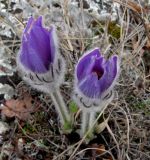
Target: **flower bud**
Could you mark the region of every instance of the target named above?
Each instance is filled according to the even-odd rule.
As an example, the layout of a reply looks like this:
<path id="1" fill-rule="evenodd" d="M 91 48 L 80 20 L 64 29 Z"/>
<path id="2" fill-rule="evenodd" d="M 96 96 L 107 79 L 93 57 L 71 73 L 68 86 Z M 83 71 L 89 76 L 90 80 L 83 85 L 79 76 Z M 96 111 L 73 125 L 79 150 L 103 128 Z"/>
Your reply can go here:
<path id="1" fill-rule="evenodd" d="M 42 17 L 37 18 L 36 20 L 31 17 L 28 21 L 28 22 L 22 36 L 22 41 L 20 50 L 18 54 L 17 61 L 18 67 L 20 71 L 22 74 L 22 78 L 33 87 L 41 91 L 43 91 L 47 93 L 54 91 L 63 81 L 65 69 L 65 65 L 64 60 L 60 54 L 58 48 L 58 42 L 56 34 L 56 30 L 54 26 L 52 26 L 48 29 L 42 25 Z"/>

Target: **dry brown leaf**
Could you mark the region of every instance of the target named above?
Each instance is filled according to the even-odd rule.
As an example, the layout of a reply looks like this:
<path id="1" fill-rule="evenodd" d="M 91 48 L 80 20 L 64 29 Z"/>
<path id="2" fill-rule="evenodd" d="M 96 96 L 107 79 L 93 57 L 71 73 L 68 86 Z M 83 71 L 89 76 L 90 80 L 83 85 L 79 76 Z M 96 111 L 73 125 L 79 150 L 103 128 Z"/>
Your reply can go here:
<path id="1" fill-rule="evenodd" d="M 138 13 L 146 13 L 150 10 L 148 8 L 144 8 L 140 5 L 135 2 L 130 0 L 126 1 L 116 0 L 113 1 L 116 2 L 122 5 L 126 6 L 130 9 Z"/>
<path id="2" fill-rule="evenodd" d="M 99 145 L 97 148 L 96 153 L 99 154 L 103 154 L 106 150 L 105 151 L 105 146 L 102 144 L 103 145 Z"/>
<path id="3" fill-rule="evenodd" d="M 92 150 L 92 155 L 94 159 L 97 155 L 101 155 L 105 153 L 106 151 L 105 146 L 102 144 L 92 144 L 92 148 L 96 148 L 96 150 Z M 112 160 L 112 157 L 110 156 L 106 159 L 103 158 L 103 160 Z"/>
<path id="4" fill-rule="evenodd" d="M 145 45 L 146 48 L 150 49 L 150 39 L 148 39 Z M 150 32 L 150 24 L 145 24 L 145 28 L 146 27 L 148 32 Z"/>
<path id="5" fill-rule="evenodd" d="M 99 155 L 103 154 L 106 150 L 105 151 L 105 146 L 103 144 L 99 144 L 93 143 L 95 144 L 92 144 L 91 148 L 96 148 L 92 150 L 92 155 L 93 159 L 98 155 Z"/>
<path id="6" fill-rule="evenodd" d="M 108 159 L 104 158 L 106 159 L 103 158 L 103 160 L 113 160 L 113 158 L 111 157 L 107 158 Z"/>
<path id="7" fill-rule="evenodd" d="M 106 152 L 105 146 L 102 144 L 103 145 L 99 145 L 97 149 L 96 153 L 100 155 L 104 153 L 105 152 Z M 111 156 L 110 156 L 106 159 L 107 158 L 103 158 L 103 160 L 113 160 Z"/>
<path id="8" fill-rule="evenodd" d="M 144 8 L 135 2 L 132 1 L 128 1 L 127 3 L 131 9 L 139 13 L 146 12 Z"/>
<path id="9" fill-rule="evenodd" d="M 26 94 L 23 99 L 18 99 L 14 100 L 16 99 L 7 100 L 4 105 L 4 107 L 3 107 L 1 112 L 2 114 L 3 115 L 10 118 L 15 117 L 19 118 L 20 119 L 25 121 L 25 120 L 29 119 L 31 115 L 30 115 L 33 111 L 34 113 L 35 106 L 37 109 L 37 101 L 36 104 L 33 105 L 32 102 L 33 101 L 32 97 L 28 94 Z"/>
<path id="10" fill-rule="evenodd" d="M 150 48 L 150 40 L 147 40 L 146 45 L 144 45 L 148 48 Z"/>

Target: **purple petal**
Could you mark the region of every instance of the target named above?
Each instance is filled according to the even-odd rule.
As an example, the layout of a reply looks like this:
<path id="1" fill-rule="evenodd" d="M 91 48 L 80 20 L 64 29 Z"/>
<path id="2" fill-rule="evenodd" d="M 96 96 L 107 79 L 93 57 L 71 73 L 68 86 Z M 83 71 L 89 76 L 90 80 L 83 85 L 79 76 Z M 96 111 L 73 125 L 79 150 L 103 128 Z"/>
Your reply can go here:
<path id="1" fill-rule="evenodd" d="M 45 30 L 38 27 L 34 27 L 31 31 L 30 36 L 28 40 L 29 40 L 30 45 L 29 47 L 34 49 L 36 53 L 36 55 L 37 53 L 45 65 L 47 69 L 49 66 L 50 61 L 51 63 L 51 55 L 49 41 L 49 37 L 45 34 Z"/>
<path id="2" fill-rule="evenodd" d="M 49 43 L 50 39 L 49 41 L 48 31 L 46 31 L 43 27 L 43 29 L 39 27 L 34 26 L 31 31 L 29 35 L 27 37 L 27 43 L 24 38 L 22 42 L 23 43 L 21 56 L 22 56 L 21 62 L 29 69 L 30 69 L 34 72 L 43 73 L 41 72 L 46 72 L 49 68 L 49 66 L 52 61 L 51 56 L 51 52 Z M 28 59 L 27 57 L 25 61 L 24 58 L 25 57 L 28 56 Z M 25 51 L 26 50 L 28 51 Z"/>
<path id="3" fill-rule="evenodd" d="M 34 21 L 33 17 L 30 17 L 27 23 L 26 27 L 24 31 L 24 33 L 27 33 L 28 31 L 28 29 L 29 31 L 31 27 L 34 22 Z"/>
<path id="4" fill-rule="evenodd" d="M 103 93 L 104 92 L 109 89 L 118 75 L 118 58 L 117 56 L 113 56 L 108 60 L 107 60 L 104 66 L 104 73 L 100 80 L 99 81 L 100 85 L 100 89 Z"/>
<path id="5" fill-rule="evenodd" d="M 56 32 L 54 27 L 50 27 L 52 28 L 49 30 L 48 30 L 42 26 L 42 16 L 39 17 L 39 18 L 35 20 L 31 17 L 28 22 L 24 32 L 22 40 L 22 44 L 20 54 L 20 58 L 21 62 L 25 67 L 34 72 L 41 73 L 43 73 L 49 70 L 49 68 L 50 64 L 54 62 L 55 55 L 57 51 L 58 46 L 56 36 Z"/>
<path id="6" fill-rule="evenodd" d="M 95 58 L 100 57 L 100 52 L 98 48 L 95 49 L 89 52 L 82 56 L 77 65 L 76 70 L 77 79 L 80 81 L 81 80 L 90 72 L 91 72 L 91 70 L 93 67 L 95 63 Z"/>
<path id="7" fill-rule="evenodd" d="M 35 22 L 34 25 L 37 26 L 42 27 L 42 16 L 39 16 Z"/>
<path id="8" fill-rule="evenodd" d="M 54 62 L 54 61 L 56 50 L 56 49 L 58 46 L 57 45 L 55 31 L 56 33 L 54 26 L 52 26 L 49 32 L 50 48 L 51 57 L 51 61 Z"/>
<path id="9" fill-rule="evenodd" d="M 99 98 L 101 94 L 101 92 L 99 84 L 99 80 L 97 79 L 97 75 L 93 73 L 89 75 L 79 83 L 79 87 L 83 94 L 88 97 L 91 98 Z"/>
<path id="10" fill-rule="evenodd" d="M 44 65 L 42 61 L 41 60 L 41 59 L 38 54 L 36 54 L 35 50 L 29 47 L 30 45 L 28 41 L 24 42 L 23 41 L 21 52 L 20 57 L 19 57 L 21 62 L 24 66 L 30 70 L 34 71 L 32 72 L 43 73 L 47 71 L 47 70 Z"/>

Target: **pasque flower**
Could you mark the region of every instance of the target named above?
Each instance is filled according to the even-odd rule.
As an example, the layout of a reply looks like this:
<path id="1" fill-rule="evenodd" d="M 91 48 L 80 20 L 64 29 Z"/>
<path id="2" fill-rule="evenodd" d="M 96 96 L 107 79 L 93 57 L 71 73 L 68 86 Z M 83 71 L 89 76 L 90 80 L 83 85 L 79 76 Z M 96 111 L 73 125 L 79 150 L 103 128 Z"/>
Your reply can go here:
<path id="1" fill-rule="evenodd" d="M 42 91 L 49 93 L 51 89 L 51 92 L 62 83 L 64 75 L 65 68 L 65 64 L 63 59 L 59 53 L 58 46 L 58 41 L 57 39 L 55 27 L 53 26 L 49 29 L 45 27 L 43 27 L 42 22 L 42 17 L 37 18 L 36 21 L 32 16 L 28 21 L 28 22 L 22 36 L 22 41 L 21 48 L 19 52 L 17 60 L 18 64 L 18 67 L 22 74 L 23 79 L 28 82 L 31 86 Z"/>
<path id="2" fill-rule="evenodd" d="M 37 17 L 39 18 L 35 19 L 32 17 L 28 20 L 28 22 L 24 30 L 22 37 L 22 41 L 20 50 L 18 54 L 17 60 L 18 68 L 21 74 L 22 74 L 22 78 L 33 87 L 39 90 L 50 94 L 52 99 L 59 114 L 61 121 L 64 125 L 67 120 L 67 123 L 70 119 L 68 111 L 64 103 L 61 95 L 59 91 L 59 87 L 62 82 L 63 82 L 65 69 L 65 63 L 63 57 L 60 55 L 58 47 L 58 43 L 55 26 L 51 26 L 50 28 L 43 27 L 42 22 L 42 17 Z"/>
<path id="3" fill-rule="evenodd" d="M 78 105 L 83 111 L 85 114 L 89 113 L 93 113 L 92 117 L 93 116 L 95 112 L 100 111 L 104 108 L 103 107 L 111 101 L 113 97 L 113 93 L 112 90 L 118 76 L 119 70 L 119 60 L 117 56 L 115 55 L 110 58 L 107 60 L 102 56 L 99 49 L 97 48 L 96 48 L 90 51 L 89 51 L 82 56 L 76 66 L 75 73 L 75 78 L 74 91 L 75 91 L 74 95 L 74 99 Z M 88 117 L 86 116 L 85 115 L 84 119 Z M 93 119 L 94 117 L 90 118 Z M 88 119 L 84 120 L 87 121 L 87 120 Z"/>
<path id="4" fill-rule="evenodd" d="M 95 108 L 100 105 L 96 103 L 100 103 L 103 99 L 108 98 L 108 95 L 111 91 L 115 83 L 118 76 L 119 71 L 119 67 L 118 62 L 119 64 L 118 57 L 115 55 L 110 58 L 111 59 L 106 60 L 101 54 L 99 48 L 92 49 L 94 50 L 89 51 L 82 56 L 76 66 L 75 73 L 75 92 L 76 96 L 80 98 L 80 103 L 85 102 L 84 107 L 86 108 L 90 108 L 90 106 L 95 105 Z M 95 109 L 97 110 L 99 110 L 99 108 Z"/>

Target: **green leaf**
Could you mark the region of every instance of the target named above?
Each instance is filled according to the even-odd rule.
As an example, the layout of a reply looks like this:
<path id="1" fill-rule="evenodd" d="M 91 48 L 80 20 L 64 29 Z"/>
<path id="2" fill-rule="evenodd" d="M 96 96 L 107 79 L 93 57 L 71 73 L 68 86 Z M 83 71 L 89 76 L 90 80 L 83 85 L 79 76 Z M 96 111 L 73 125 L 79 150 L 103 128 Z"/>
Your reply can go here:
<path id="1" fill-rule="evenodd" d="M 68 122 L 65 122 L 64 126 L 63 127 L 64 132 L 67 133 L 71 133 L 72 129 L 72 125 Z"/>
<path id="2" fill-rule="evenodd" d="M 72 113 L 76 113 L 78 110 L 78 108 L 75 102 L 73 101 L 71 101 L 69 105 L 70 112 Z"/>

